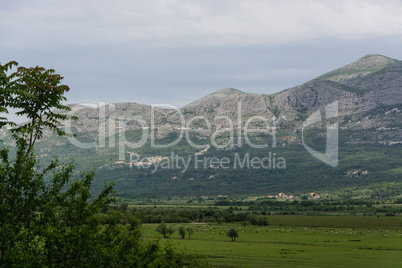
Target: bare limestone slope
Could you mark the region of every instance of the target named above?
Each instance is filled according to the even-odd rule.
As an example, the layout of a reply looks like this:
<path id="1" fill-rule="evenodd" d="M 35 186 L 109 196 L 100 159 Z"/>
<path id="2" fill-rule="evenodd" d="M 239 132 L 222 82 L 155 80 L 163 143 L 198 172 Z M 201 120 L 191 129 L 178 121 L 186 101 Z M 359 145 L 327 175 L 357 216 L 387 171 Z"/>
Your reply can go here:
<path id="1" fill-rule="evenodd" d="M 339 102 L 339 113 L 343 128 L 350 129 L 381 129 L 382 133 L 389 131 L 390 135 L 381 135 L 381 139 L 371 138 L 372 142 L 384 142 L 384 136 L 387 142 L 398 142 L 401 135 L 401 130 L 398 124 L 401 120 L 402 86 L 402 61 L 379 55 L 367 55 L 355 61 L 296 87 L 271 95 L 246 93 L 237 89 L 227 88 L 215 92 L 181 108 L 179 112 L 173 109 L 151 108 L 150 106 L 134 103 L 116 103 L 97 108 L 86 107 L 71 105 L 77 109 L 76 115 L 81 119 L 77 122 L 72 123 L 72 131 L 95 140 L 101 137 L 109 137 L 123 131 L 149 129 L 152 123 L 151 118 L 153 113 L 153 122 L 157 133 L 157 137 L 162 138 L 187 126 L 182 123 L 180 112 L 184 117 L 186 123 L 192 118 L 199 116 L 205 116 L 211 123 L 213 128 L 227 127 L 222 120 L 213 120 L 221 115 L 230 118 L 236 128 L 240 122 L 243 127 L 251 116 L 263 116 L 268 119 L 281 117 L 285 118 L 280 127 L 287 128 L 287 132 L 294 132 L 300 128 L 304 120 L 312 113 L 335 101 Z M 190 127 L 200 127 L 202 121 L 194 121 Z M 7 132 L 4 128 L 0 133 L 1 137 L 7 137 Z M 105 118 L 103 122 L 99 121 L 100 116 Z M 49 137 L 53 134 L 49 132 L 45 134 Z M 58 141 L 58 146 L 66 143 Z M 101 126 L 103 133 L 98 133 Z M 138 121 L 135 117 L 143 119 Z"/>

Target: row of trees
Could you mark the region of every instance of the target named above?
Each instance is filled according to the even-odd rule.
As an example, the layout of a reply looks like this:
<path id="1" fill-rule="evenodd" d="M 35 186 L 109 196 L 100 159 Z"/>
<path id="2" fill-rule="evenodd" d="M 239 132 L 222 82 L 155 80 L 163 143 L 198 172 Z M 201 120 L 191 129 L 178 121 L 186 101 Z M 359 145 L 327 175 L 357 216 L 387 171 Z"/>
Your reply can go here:
<path id="1" fill-rule="evenodd" d="M 158 225 L 155 229 L 158 233 L 162 234 L 164 238 L 169 238 L 175 231 L 173 227 L 166 225 L 163 221 L 162 223 Z M 192 234 L 196 231 L 191 226 L 187 226 L 185 227 L 180 225 L 178 228 L 179 234 L 183 240 L 184 239 L 185 239 L 186 234 L 188 234 L 188 239 L 190 239 Z M 226 231 L 226 235 L 231 238 L 234 243 L 236 239 L 239 236 L 237 228 L 233 227 L 231 227 Z"/>
<path id="2" fill-rule="evenodd" d="M 268 225 L 267 218 L 263 215 L 256 215 L 250 212 L 252 211 L 242 212 L 236 212 L 231 208 L 223 210 L 219 208 L 215 208 L 211 207 L 206 209 L 196 208 L 157 208 L 148 207 L 144 208 L 137 208 L 133 210 L 141 219 L 145 223 L 160 223 L 164 222 L 169 223 L 188 223 L 196 221 L 203 221 L 228 222 L 226 223 L 249 221 L 253 225 L 260 225 L 264 226 Z"/>
<path id="3" fill-rule="evenodd" d="M 402 209 L 398 207 L 394 207 L 390 206 L 385 209 L 378 206 L 373 206 L 376 204 L 383 204 L 380 202 L 376 202 L 366 199 L 335 200 L 321 199 L 323 200 L 289 201 L 265 200 L 261 200 L 251 201 L 219 201 L 215 202 L 215 206 L 232 206 L 233 210 L 235 211 L 239 210 L 238 206 L 247 206 L 249 211 L 258 212 L 263 215 L 277 214 L 286 212 L 292 214 L 300 214 L 314 212 L 361 212 L 370 213 L 387 212 L 402 213 Z M 397 203 L 399 199 L 394 199 L 392 203 Z"/>
<path id="4" fill-rule="evenodd" d="M 68 135 L 57 127 L 63 120 L 76 120 L 76 118 L 53 111 L 56 110 L 70 111 L 69 107 L 62 104 L 66 99 L 64 95 L 70 88 L 61 83 L 62 77 L 52 70 L 39 67 L 29 68 L 19 67 L 14 71 L 18 64 L 14 61 L 0 66 L 0 112 L 7 113 L 10 108 L 17 109 L 17 114 L 29 118 L 29 122 L 19 126 L 4 117 L 0 118 L 0 127 L 7 125 L 14 126 L 11 131 L 17 152 L 12 156 L 8 147 L 1 143 L 0 155 L 0 267 L 177 267 L 185 265 L 189 267 L 202 267 L 207 265 L 203 259 L 193 259 L 175 251 L 169 246 L 161 247 L 158 240 L 145 240 L 142 236 L 140 224 L 136 217 L 128 213 L 116 211 L 107 215 L 107 225 L 100 224 L 99 211 L 116 202 L 115 192 L 112 184 L 107 184 L 98 196 L 92 196 L 90 190 L 94 177 L 94 171 L 82 171 L 78 177 L 73 176 L 74 162 L 60 163 L 56 158 L 47 166 L 41 167 L 34 153 L 35 144 L 43 135 L 45 129 L 49 129 L 60 135 Z M 127 219 L 127 224 L 122 224 L 122 218 Z"/>

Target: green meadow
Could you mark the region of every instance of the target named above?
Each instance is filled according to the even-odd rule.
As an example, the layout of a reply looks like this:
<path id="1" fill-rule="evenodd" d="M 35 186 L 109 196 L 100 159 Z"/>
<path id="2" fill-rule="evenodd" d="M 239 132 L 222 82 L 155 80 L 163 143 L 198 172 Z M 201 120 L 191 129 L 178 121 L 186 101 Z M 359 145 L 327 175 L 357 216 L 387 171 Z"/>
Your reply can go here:
<path id="1" fill-rule="evenodd" d="M 189 240 L 187 233 L 185 239 L 181 239 L 178 230 L 180 224 L 168 224 L 177 230 L 169 238 L 163 239 L 155 230 L 156 224 L 143 225 L 144 235 L 147 239 L 161 238 L 161 244 L 170 243 L 187 254 L 197 254 L 207 256 L 209 263 L 214 267 L 402 267 L 402 238 L 401 217 L 363 217 L 341 216 L 268 216 L 270 226 L 255 226 L 248 224 L 215 224 L 211 223 L 181 224 L 184 226 L 192 226 L 195 231 Z M 238 229 L 239 236 L 234 243 L 224 234 L 229 227 L 234 227 Z"/>

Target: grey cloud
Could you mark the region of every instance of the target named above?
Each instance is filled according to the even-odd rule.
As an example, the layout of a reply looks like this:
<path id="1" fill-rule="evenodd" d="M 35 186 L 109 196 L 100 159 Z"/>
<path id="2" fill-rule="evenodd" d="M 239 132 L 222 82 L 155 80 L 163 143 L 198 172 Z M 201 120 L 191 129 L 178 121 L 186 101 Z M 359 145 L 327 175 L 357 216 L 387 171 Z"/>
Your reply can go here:
<path id="1" fill-rule="evenodd" d="M 109 102 L 132 101 L 148 104 L 156 102 L 166 102 L 181 106 L 221 88 L 232 87 L 249 92 L 270 94 L 305 82 L 323 73 L 348 63 L 368 53 L 377 53 L 401 59 L 402 31 L 402 3 L 398 1 L 349 1 L 260 1 L 256 0 L 192 1 L 169 0 L 149 1 L 61 1 L 40 0 L 36 1 L 3 1 L 0 13 L 0 62 L 15 60 L 25 66 L 42 66 L 54 69 L 65 77 L 64 82 L 72 88 L 67 96 L 70 102 L 105 101 Z"/>

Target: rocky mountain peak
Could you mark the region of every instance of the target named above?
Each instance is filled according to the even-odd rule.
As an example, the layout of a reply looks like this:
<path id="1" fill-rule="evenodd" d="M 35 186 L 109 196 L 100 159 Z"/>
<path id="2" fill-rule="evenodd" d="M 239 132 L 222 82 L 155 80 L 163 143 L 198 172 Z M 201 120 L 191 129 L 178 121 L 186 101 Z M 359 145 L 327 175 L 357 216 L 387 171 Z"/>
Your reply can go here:
<path id="1" fill-rule="evenodd" d="M 334 70 L 323 75 L 317 78 L 317 80 L 328 80 L 339 83 L 344 84 L 348 84 L 348 81 L 363 78 L 369 75 L 379 71 L 398 62 L 398 60 L 376 54 L 369 54 L 349 64 Z"/>
<path id="2" fill-rule="evenodd" d="M 224 101 L 236 95 L 241 95 L 246 93 L 240 90 L 232 88 L 224 88 L 208 95 L 184 107 L 185 110 L 188 109 L 199 107 L 210 106 L 211 104 L 215 106 Z"/>
<path id="3" fill-rule="evenodd" d="M 244 92 L 240 90 L 232 88 L 226 88 L 219 90 L 209 95 L 209 96 L 222 97 L 235 94 L 244 94 Z"/>

